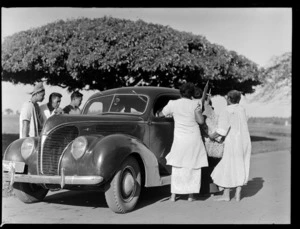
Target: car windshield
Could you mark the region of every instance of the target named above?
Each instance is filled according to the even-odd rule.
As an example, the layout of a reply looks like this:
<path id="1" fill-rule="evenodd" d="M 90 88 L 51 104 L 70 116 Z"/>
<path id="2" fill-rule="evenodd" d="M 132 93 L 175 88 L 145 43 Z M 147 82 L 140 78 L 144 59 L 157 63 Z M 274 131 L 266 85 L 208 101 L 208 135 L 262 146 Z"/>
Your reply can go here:
<path id="1" fill-rule="evenodd" d="M 116 113 L 127 113 L 132 114 L 139 115 L 144 113 L 147 107 L 148 101 L 148 97 L 144 95 L 138 94 L 113 94 L 115 95 L 111 95 L 99 97 L 92 100 L 88 102 L 88 103 L 85 107 L 83 114 L 95 114 Z"/>

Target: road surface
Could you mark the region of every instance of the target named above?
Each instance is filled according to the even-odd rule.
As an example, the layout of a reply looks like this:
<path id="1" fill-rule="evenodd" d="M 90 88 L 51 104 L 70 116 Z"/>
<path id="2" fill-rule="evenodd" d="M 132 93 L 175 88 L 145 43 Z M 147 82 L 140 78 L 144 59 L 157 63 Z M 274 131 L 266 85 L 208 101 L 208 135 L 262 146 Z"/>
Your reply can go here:
<path id="1" fill-rule="evenodd" d="M 2 198 L 2 224 L 13 224 L 17 223 L 34 224 L 140 224 L 289 224 L 290 220 L 291 162 L 291 158 L 290 151 L 279 151 L 253 155 L 251 159 L 250 178 L 248 184 L 242 189 L 242 200 L 237 203 L 234 199 L 229 202 L 217 202 L 213 200 L 214 196 L 197 196 L 197 200 L 193 202 L 187 202 L 187 196 L 183 196 L 175 202 L 168 201 L 170 194 L 170 186 L 150 188 L 144 190 L 135 211 L 125 214 L 115 214 L 107 207 L 103 193 L 95 192 L 70 191 L 64 190 L 56 192 L 49 192 L 43 202 L 28 204 L 23 203 L 13 196 Z"/>

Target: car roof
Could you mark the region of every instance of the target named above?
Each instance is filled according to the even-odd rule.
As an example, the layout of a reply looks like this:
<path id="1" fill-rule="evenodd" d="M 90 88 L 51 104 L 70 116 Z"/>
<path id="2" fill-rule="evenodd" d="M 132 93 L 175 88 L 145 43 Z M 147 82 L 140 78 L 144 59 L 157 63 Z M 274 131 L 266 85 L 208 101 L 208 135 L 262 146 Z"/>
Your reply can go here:
<path id="1" fill-rule="evenodd" d="M 89 100 L 95 98 L 99 96 L 115 94 L 136 94 L 133 92 L 136 92 L 138 94 L 145 94 L 151 97 L 162 93 L 174 93 L 178 94 L 179 92 L 179 90 L 177 89 L 164 87 L 146 86 L 135 86 L 133 87 L 123 87 L 111 89 L 106 90 L 101 92 L 97 92 L 89 98 Z"/>

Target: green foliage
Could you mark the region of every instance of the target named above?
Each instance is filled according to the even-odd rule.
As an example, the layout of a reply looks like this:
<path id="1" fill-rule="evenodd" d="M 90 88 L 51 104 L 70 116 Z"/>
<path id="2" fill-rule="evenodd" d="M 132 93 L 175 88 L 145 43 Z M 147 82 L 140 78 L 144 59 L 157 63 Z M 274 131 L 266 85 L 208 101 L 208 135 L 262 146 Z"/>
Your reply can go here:
<path id="1" fill-rule="evenodd" d="M 59 21 L 34 29 L 17 33 L 5 39 L 2 45 L 2 80 L 17 83 L 31 84 L 43 79 L 47 84 L 60 86 L 66 88 L 70 91 L 85 88 L 103 90 L 123 86 L 144 85 L 173 87 L 177 88 L 185 81 L 191 81 L 203 87 L 209 78 L 213 94 L 225 95 L 231 89 L 236 89 L 246 93 L 253 93 L 252 86 L 259 84 L 259 70 L 256 64 L 232 51 L 227 51 L 224 47 L 208 42 L 205 37 L 175 30 L 169 27 L 150 23 L 146 23 L 141 20 L 135 22 L 127 20 L 104 17 L 96 19 L 88 19 L 84 18 L 73 20 Z"/>

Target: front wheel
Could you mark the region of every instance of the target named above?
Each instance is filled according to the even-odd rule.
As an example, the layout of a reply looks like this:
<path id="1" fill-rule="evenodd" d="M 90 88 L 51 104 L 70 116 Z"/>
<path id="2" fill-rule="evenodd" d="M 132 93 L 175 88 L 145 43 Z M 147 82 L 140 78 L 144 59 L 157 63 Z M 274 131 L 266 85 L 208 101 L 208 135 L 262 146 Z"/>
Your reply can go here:
<path id="1" fill-rule="evenodd" d="M 106 188 L 105 195 L 106 201 L 108 205 L 111 210 L 117 213 L 124 213 L 132 211 L 137 203 L 140 195 L 141 189 L 141 174 L 139 165 L 137 161 L 132 157 L 128 157 L 122 164 L 120 168 Z"/>
<path id="2" fill-rule="evenodd" d="M 41 201 L 44 199 L 47 194 L 49 190 L 42 187 L 40 185 L 28 183 L 15 183 L 13 184 L 14 192 L 16 195 L 22 202 L 27 203 L 31 203 Z"/>

